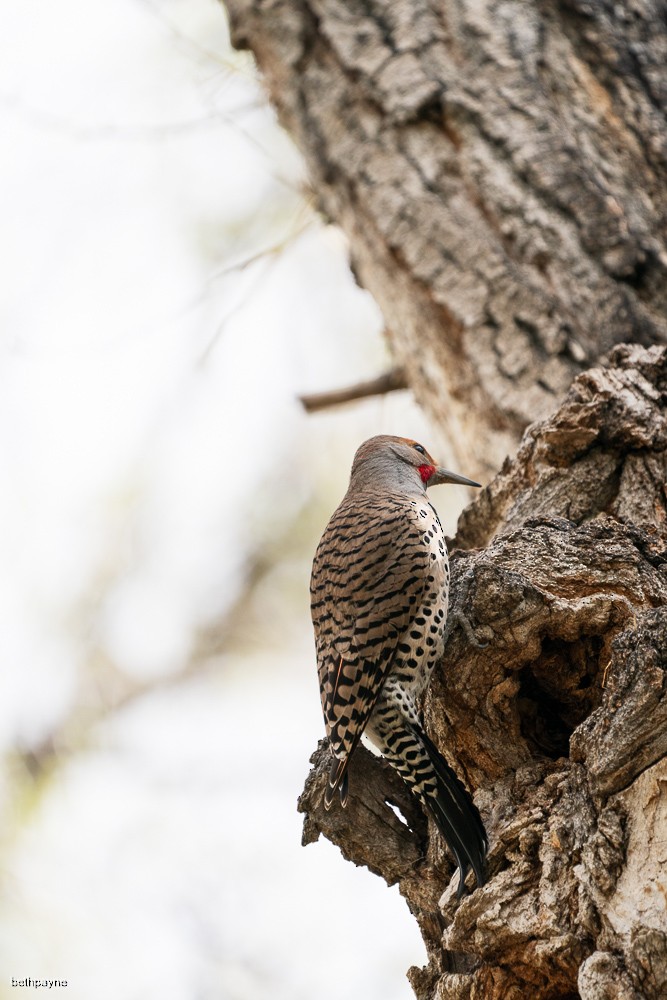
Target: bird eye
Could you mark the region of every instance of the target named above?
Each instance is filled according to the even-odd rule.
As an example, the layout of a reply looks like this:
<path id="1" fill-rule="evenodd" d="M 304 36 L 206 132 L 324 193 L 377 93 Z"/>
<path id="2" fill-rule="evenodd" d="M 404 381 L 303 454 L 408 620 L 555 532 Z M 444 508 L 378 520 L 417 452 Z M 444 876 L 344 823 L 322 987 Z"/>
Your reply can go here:
<path id="1" fill-rule="evenodd" d="M 413 449 L 423 455 L 426 455 L 426 451 L 425 451 L 424 447 L 419 444 L 415 444 Z"/>

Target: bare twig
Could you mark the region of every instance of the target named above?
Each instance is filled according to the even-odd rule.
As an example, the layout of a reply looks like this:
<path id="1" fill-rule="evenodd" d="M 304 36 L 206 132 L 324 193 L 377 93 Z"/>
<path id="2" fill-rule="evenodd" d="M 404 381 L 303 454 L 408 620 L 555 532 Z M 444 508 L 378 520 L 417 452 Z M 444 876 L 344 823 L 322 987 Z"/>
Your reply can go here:
<path id="1" fill-rule="evenodd" d="M 406 388 L 408 384 L 404 370 L 400 367 L 396 367 L 376 378 L 357 383 L 351 386 L 314 394 L 302 395 L 298 398 L 306 411 L 310 413 L 349 402 Z"/>

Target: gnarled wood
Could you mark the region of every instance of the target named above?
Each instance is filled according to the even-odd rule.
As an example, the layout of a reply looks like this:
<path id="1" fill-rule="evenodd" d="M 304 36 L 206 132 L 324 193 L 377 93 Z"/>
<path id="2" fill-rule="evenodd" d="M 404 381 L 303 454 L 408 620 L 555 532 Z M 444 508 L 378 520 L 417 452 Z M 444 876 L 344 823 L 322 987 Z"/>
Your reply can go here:
<path id="1" fill-rule="evenodd" d="M 646 510 L 664 510 L 667 452 L 665 429 L 667 349 L 620 348 L 609 365 L 579 376 L 556 415 L 528 429 L 518 455 L 463 516 L 452 564 L 452 604 L 446 661 L 430 686 L 424 712 L 431 735 L 472 787 L 490 835 L 489 884 L 457 904 L 451 863 L 433 832 L 428 844 L 406 796 L 387 780 L 388 767 L 369 757 L 351 774 L 351 817 L 341 820 L 342 810 L 325 813 L 320 804 L 327 757 L 319 758 L 301 801 L 309 831 L 324 831 L 349 857 L 398 882 L 420 924 L 429 952 L 429 969 L 411 973 L 419 1000 L 534 998 L 662 997 L 667 986 L 667 877 L 665 873 L 667 798 L 667 519 L 644 520 Z M 393 812 L 381 822 L 383 796 L 399 804 L 415 832 L 414 854 L 407 855 Z M 638 467 L 652 470 L 644 479 L 632 474 Z M 626 516 L 637 507 L 638 524 Z"/>

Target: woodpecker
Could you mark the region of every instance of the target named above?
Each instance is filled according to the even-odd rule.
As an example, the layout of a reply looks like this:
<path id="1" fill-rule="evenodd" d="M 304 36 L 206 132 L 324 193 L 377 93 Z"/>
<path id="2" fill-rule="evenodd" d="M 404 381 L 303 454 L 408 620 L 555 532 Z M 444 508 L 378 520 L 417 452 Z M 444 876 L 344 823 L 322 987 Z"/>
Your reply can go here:
<path id="1" fill-rule="evenodd" d="M 425 732 L 420 717 L 419 703 L 435 666 L 443 655 L 450 572 L 444 534 L 437 513 L 427 498 L 427 487 L 448 482 L 476 487 L 480 484 L 439 467 L 422 445 L 410 439 L 383 435 L 364 441 L 355 454 L 348 491 L 328 523 L 315 554 L 311 580 L 311 604 L 323 714 L 332 762 L 323 804 L 330 809 L 337 791 L 344 808 L 348 798 L 348 763 L 362 735 L 396 769 L 418 800 L 432 815 L 460 870 L 458 897 L 465 892 L 465 877 L 472 866 L 478 886 L 484 884 L 488 843 L 481 817 L 466 789 Z"/>

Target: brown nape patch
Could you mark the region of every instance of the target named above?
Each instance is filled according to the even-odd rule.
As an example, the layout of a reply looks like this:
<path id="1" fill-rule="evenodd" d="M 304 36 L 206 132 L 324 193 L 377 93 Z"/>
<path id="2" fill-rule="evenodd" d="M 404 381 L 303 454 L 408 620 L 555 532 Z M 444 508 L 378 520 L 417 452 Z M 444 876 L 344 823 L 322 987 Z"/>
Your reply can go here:
<path id="1" fill-rule="evenodd" d="M 603 641 L 599 636 L 590 636 L 571 643 L 560 640 L 544 640 L 540 657 L 520 670 L 517 703 L 522 735 L 535 753 L 555 759 L 569 755 L 569 740 L 573 731 L 599 704 L 602 694 L 601 678 L 604 672 L 602 661 Z"/>

